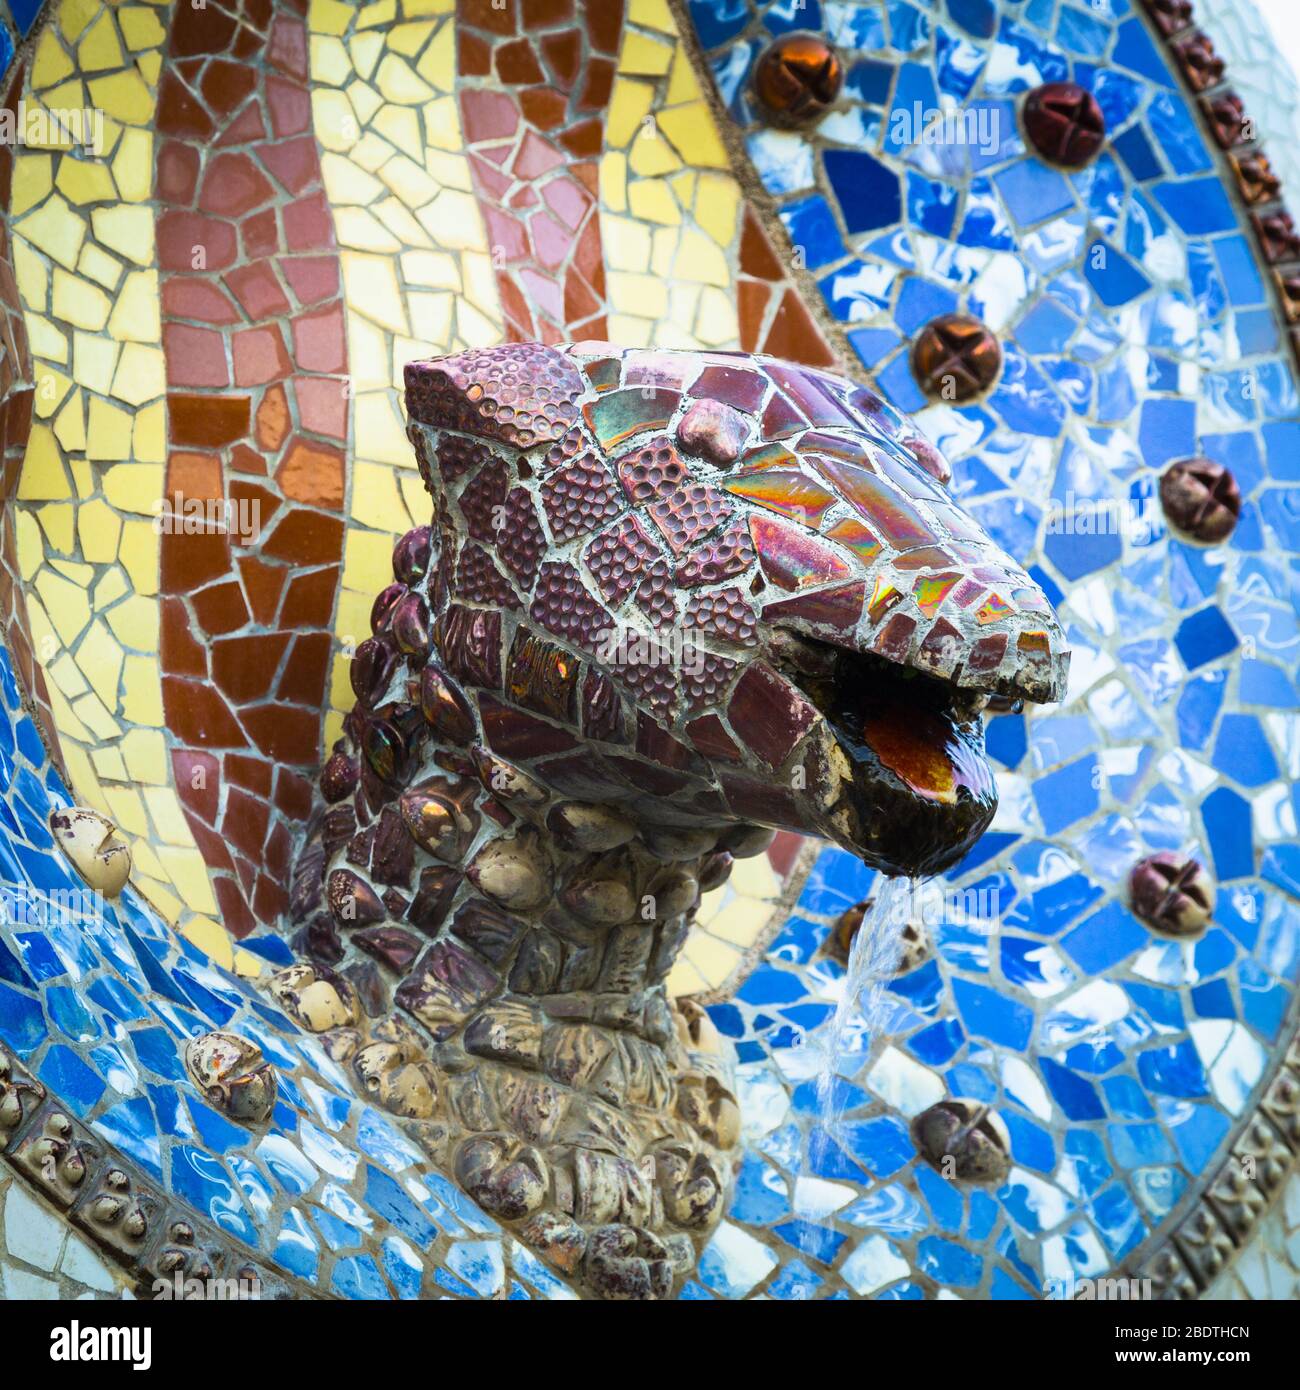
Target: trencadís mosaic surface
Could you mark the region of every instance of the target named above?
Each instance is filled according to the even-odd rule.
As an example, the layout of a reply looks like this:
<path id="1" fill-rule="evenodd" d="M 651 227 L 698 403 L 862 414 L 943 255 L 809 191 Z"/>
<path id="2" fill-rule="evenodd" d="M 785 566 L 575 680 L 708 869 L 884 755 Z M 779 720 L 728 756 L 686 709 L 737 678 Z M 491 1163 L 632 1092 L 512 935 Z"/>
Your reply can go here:
<path id="1" fill-rule="evenodd" d="M 343 1298 L 572 1297 L 565 1287 L 435 1170 L 390 1118 L 371 1105 L 315 1039 L 301 1033 L 253 983 L 266 964 L 289 965 L 293 956 L 276 937 L 251 938 L 233 952 L 228 941 L 213 940 L 210 953 L 174 934 L 130 889 L 115 905 L 99 905 L 55 848 L 47 824 L 51 809 L 68 804 L 67 789 L 51 769 L 32 720 L 23 711 L 9 658 L 0 653 L 0 685 L 6 710 L 0 733 L 5 783 L 5 921 L 0 939 L 0 1082 L 19 1119 L 6 1110 L 0 1130 L 4 1156 L 74 1228 L 61 1254 L 60 1222 L 13 1181 L 6 1202 L 5 1241 L 12 1262 L 0 1261 L 7 1296 L 21 1298 L 109 1291 L 200 1275 L 205 1264 L 217 1277 L 255 1279 L 263 1297 L 303 1297 L 311 1289 Z M 231 1122 L 186 1075 L 183 1043 L 215 1029 L 228 1030 L 255 1043 L 279 1073 L 278 1097 L 265 1132 L 252 1136 Z M 39 1144 L 55 1138 L 54 1163 L 43 1163 Z M 70 1182 L 78 1159 L 88 1176 Z"/>
<path id="2" fill-rule="evenodd" d="M 0 1158 L 5 1293 L 108 1296 L 170 1268 L 248 1269 L 285 1297 L 571 1297 L 575 1288 L 464 1196 L 322 1042 L 294 1025 L 264 986 L 295 957 L 276 933 L 312 808 L 312 784 L 355 702 L 350 670 L 399 538 L 431 520 L 401 398 L 405 363 L 519 340 L 762 353 L 867 381 L 935 443 L 951 466 L 950 495 L 1052 602 L 1073 656 L 1061 703 L 986 714 L 1001 807 L 871 1010 L 842 1033 L 830 1128 L 816 1079 L 846 981 L 834 929 L 882 885 L 849 854 L 785 836 L 706 895 L 668 990 L 699 999 L 735 1051 L 742 1152 L 726 1214 L 677 1295 L 688 1298 L 1040 1298 L 1111 1270 L 1148 1278 L 1161 1296 L 1295 1296 L 1300 1091 L 1294 991 L 1300 970 L 1297 377 L 1300 248 L 1247 118 L 1277 78 L 1228 6 L 1159 0 L 689 0 L 427 0 L 173 5 L 11 4 L 0 37 L 9 109 L 102 111 L 97 149 L 44 132 L 0 149 L 4 323 L 3 619 L 5 884 L 37 917 L 0 926 L 0 1039 L 18 1137 Z M 111 818 L 133 855 L 132 886 L 91 925 L 51 925 L 38 905 L 79 882 L 50 839 L 48 810 L 76 803 Z M 254 1042 L 280 1077 L 273 1114 L 255 1134 L 223 1114 L 185 1070 L 185 1043 L 216 1029 Z M 942 1176 L 919 1154 L 913 1121 L 955 1097 L 995 1116 L 1007 1149 L 1005 1179 L 986 1187 Z M 1190 941 L 1154 933 L 1130 908 L 1132 866 L 1159 852 L 1203 861 L 1218 891 L 1212 923 Z M 1170 464 L 1199 456 L 1230 470 L 1238 495 L 1231 534 L 1198 543 L 1168 525 L 1158 486 Z M 148 1225 L 130 1240 L 28 1148 L 44 1140 L 82 1150 L 97 1190 Z M 1043 84 L 1074 84 L 1063 121 L 1025 114 Z M 986 347 L 926 330 L 956 314 L 992 335 Z M 198 502 L 194 526 L 154 523 Z"/>

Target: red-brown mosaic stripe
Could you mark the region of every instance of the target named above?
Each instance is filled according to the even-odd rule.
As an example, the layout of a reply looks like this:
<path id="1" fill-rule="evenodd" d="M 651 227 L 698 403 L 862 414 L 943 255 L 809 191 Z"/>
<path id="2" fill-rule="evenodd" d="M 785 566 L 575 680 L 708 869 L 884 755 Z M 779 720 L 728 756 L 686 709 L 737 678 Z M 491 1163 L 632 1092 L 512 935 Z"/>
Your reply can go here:
<path id="1" fill-rule="evenodd" d="M 198 534 L 166 533 L 161 537 L 162 683 L 176 789 L 210 870 L 225 924 L 238 937 L 279 916 L 286 904 L 294 825 L 310 813 L 312 773 L 318 764 L 343 537 L 348 406 L 345 334 L 338 257 L 311 121 L 305 0 L 252 0 L 224 5 L 175 6 L 158 101 L 155 189 L 169 423 L 166 496 L 260 506 L 260 531 L 250 543 L 210 526 Z"/>
<path id="2" fill-rule="evenodd" d="M 0 145 L 0 205 L 6 216 L 0 220 L 0 450 L 0 622 L 20 686 L 33 705 L 55 763 L 66 779 L 44 672 L 35 659 L 21 575 L 18 566 L 14 518 L 8 502 L 17 489 L 29 435 L 33 409 L 34 375 L 20 299 L 12 265 L 12 245 L 7 219 L 10 206 L 14 153 L 12 145 Z M 15 112 L 23 90 L 26 64 L 20 63 L 14 69 L 3 106 Z"/>
<path id="3" fill-rule="evenodd" d="M 743 214 L 737 287 L 737 301 L 741 348 L 748 352 L 768 354 L 775 357 L 812 366 L 835 368 L 840 360 L 792 282 L 753 208 L 746 204 Z"/>
<path id="4" fill-rule="evenodd" d="M 499 7 L 490 0 L 457 0 L 458 90 L 464 141 L 496 268 L 507 339 L 552 343 L 606 337 L 605 276 L 598 207 L 598 166 L 604 143 L 604 116 L 612 89 L 624 19 L 624 0 L 516 0 Z"/>

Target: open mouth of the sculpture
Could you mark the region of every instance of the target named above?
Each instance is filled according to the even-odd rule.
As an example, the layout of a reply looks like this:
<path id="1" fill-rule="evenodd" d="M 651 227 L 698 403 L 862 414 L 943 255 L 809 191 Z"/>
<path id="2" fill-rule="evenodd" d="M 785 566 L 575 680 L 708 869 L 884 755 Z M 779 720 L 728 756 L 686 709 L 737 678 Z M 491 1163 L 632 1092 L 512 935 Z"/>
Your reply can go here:
<path id="1" fill-rule="evenodd" d="M 849 768 L 830 816 L 837 839 L 867 863 L 890 874 L 926 875 L 943 871 L 959 861 L 987 829 L 998 807 L 997 787 L 985 753 L 981 712 L 987 700 L 985 694 L 880 657 L 837 647 L 801 635 L 795 639 L 800 659 L 786 674 L 815 702 Z"/>

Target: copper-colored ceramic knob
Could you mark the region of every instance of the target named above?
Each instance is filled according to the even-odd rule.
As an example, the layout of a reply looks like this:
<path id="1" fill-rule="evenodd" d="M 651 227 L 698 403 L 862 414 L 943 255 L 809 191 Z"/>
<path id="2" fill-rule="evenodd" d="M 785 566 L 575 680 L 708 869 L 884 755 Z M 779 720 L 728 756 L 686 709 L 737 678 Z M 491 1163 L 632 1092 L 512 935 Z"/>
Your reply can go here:
<path id="1" fill-rule="evenodd" d="M 1157 932 L 1172 937 L 1185 938 L 1198 936 L 1205 931 L 1213 915 L 1215 900 L 1214 887 L 1204 866 L 1197 860 L 1166 851 L 1155 854 L 1139 862 L 1131 872 L 1129 882 L 1130 904 L 1134 913 Z"/>
<path id="2" fill-rule="evenodd" d="M 921 331 L 913 347 L 912 358 L 913 371 L 920 386 L 934 400 L 957 404 L 967 402 L 984 393 L 997 379 L 1001 366 L 1002 355 L 998 339 L 977 318 L 963 314 L 948 314 L 935 319 Z"/>
<path id="3" fill-rule="evenodd" d="M 777 123 L 795 125 L 814 121 L 836 101 L 843 85 L 843 66 L 833 47 L 818 35 L 792 32 L 772 42 L 759 59 L 754 74 L 754 93 L 770 118 Z"/>
<path id="4" fill-rule="evenodd" d="M 1082 168 L 1097 155 L 1105 142 L 1106 128 L 1101 108 L 1092 93 L 1075 83 L 1056 82 L 1041 85 L 1030 92 L 1024 104 L 1023 119 L 1026 136 L 1038 154 L 1051 163 L 1068 168 Z"/>
<path id="5" fill-rule="evenodd" d="M 1160 480 L 1160 497 L 1164 512 L 1171 526 L 1185 535 L 1207 544 L 1222 542 L 1231 534 L 1237 523 L 1241 508 L 1240 490 L 1231 471 L 1221 464 L 1205 458 L 1194 458 L 1174 463 Z"/>
<path id="6" fill-rule="evenodd" d="M 1192 19 L 1193 7 L 1190 0 L 1144 0 L 1146 9 L 1163 35 L 1167 38 L 1187 27 Z"/>
<path id="7" fill-rule="evenodd" d="M 1011 1167 L 1010 1138 L 1004 1122 L 996 1112 L 978 1101 L 962 1098 L 948 1098 L 924 1110 L 912 1120 L 911 1132 L 921 1156 L 947 1179 L 967 1184 L 998 1186 L 1005 1181 Z"/>

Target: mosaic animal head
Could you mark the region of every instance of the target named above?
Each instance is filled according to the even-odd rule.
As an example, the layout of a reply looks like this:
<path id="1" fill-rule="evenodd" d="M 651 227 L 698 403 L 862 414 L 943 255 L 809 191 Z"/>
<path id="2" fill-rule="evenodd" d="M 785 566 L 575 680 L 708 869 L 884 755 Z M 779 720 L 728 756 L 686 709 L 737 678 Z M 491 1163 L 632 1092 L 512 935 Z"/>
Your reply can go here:
<path id="1" fill-rule="evenodd" d="M 749 822 L 827 837 L 887 871 L 936 872 L 958 859 L 990 823 L 997 801 L 976 718 L 988 695 L 1049 702 L 1062 696 L 1068 656 L 1044 593 L 947 495 L 947 463 L 907 420 L 867 389 L 823 373 L 745 354 L 620 350 L 602 342 L 559 348 L 532 344 L 473 351 L 406 367 L 409 432 L 435 505 L 429 601 L 394 585 L 376 604 L 378 639 L 410 654 L 427 648 L 429 623 L 443 670 L 474 696 L 488 747 L 560 794 L 624 805 L 643 821 L 672 825 Z M 461 693 L 425 688 L 425 702 L 456 704 Z"/>

